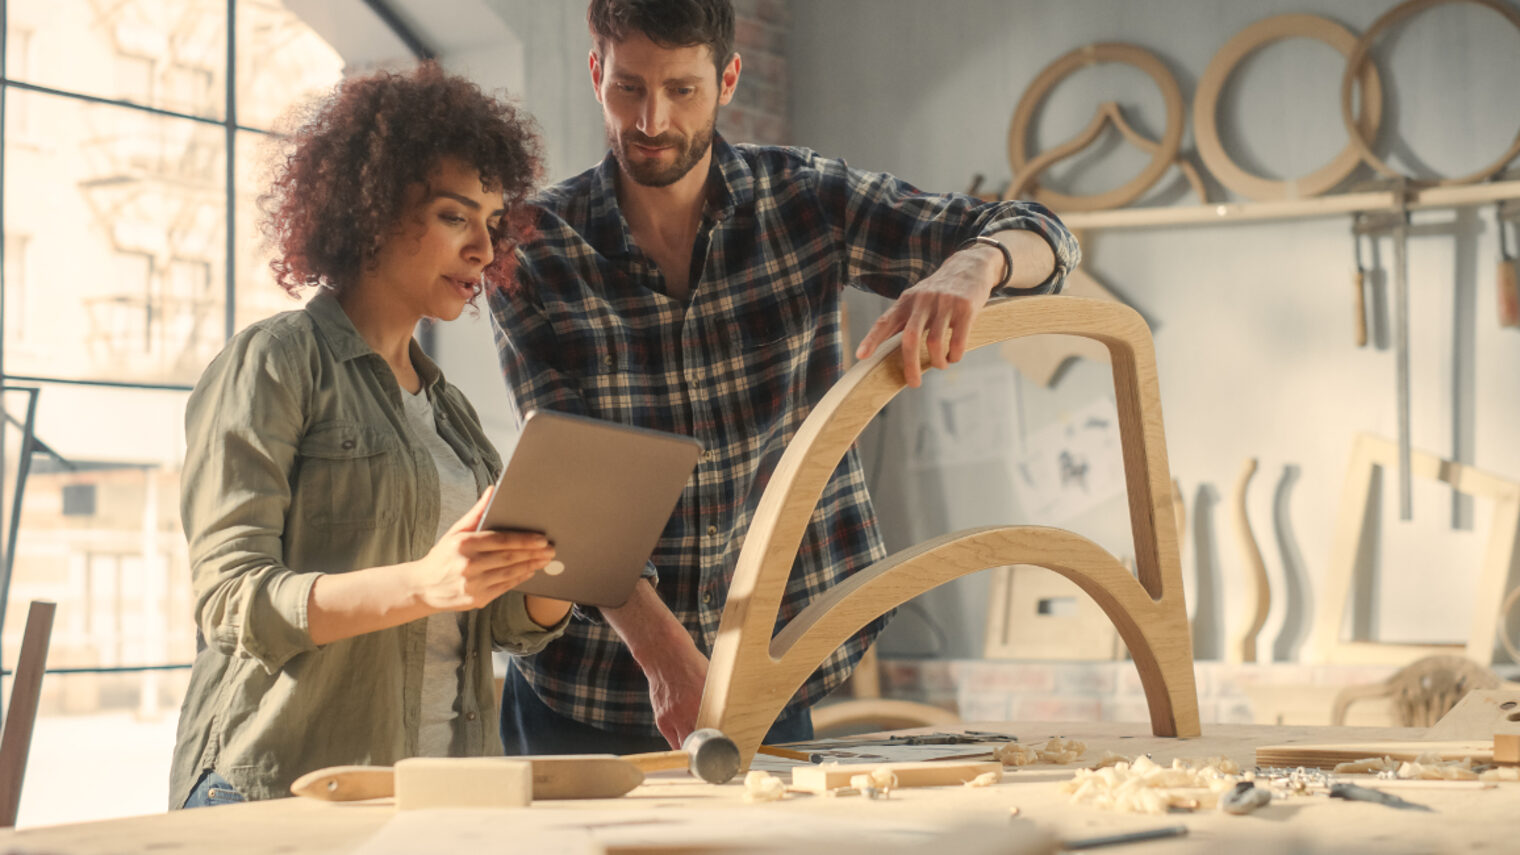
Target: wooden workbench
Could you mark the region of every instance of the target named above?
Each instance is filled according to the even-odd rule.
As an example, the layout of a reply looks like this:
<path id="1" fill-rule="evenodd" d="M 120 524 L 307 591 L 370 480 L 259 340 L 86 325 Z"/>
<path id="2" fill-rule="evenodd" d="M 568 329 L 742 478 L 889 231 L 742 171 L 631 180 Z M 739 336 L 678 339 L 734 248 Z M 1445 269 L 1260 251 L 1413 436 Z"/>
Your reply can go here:
<path id="1" fill-rule="evenodd" d="M 746 804 L 739 780 L 719 788 L 693 781 L 678 773 L 660 773 L 622 799 L 542 802 L 515 813 L 488 811 L 502 822 L 542 826 L 548 816 L 574 826 L 578 816 L 628 815 L 622 824 L 645 826 L 644 837 L 658 839 L 661 819 L 712 810 L 743 811 L 759 825 L 787 826 L 822 820 L 868 824 L 973 822 L 1009 830 L 1010 839 L 1051 834 L 1064 840 L 1178 824 L 1189 826 L 1188 836 L 1104 850 L 1178 853 L 1281 851 L 1406 853 L 1509 852 L 1520 838 L 1520 783 L 1484 790 L 1411 789 L 1398 791 L 1404 798 L 1431 806 L 1429 813 L 1305 796 L 1279 801 L 1249 816 L 1231 816 L 1212 811 L 1152 816 L 1117 814 L 1071 803 L 1057 785 L 1107 751 L 1131 755 L 1150 753 L 1157 762 L 1223 755 L 1249 769 L 1257 746 L 1290 742 L 1317 743 L 1420 739 L 1420 730 L 1393 728 L 1210 726 L 1199 739 L 1175 740 L 1152 737 L 1146 725 L 1107 723 L 1050 724 L 976 723 L 964 728 L 1009 733 L 1030 744 L 1057 735 L 1084 740 L 1088 747 L 1086 758 L 1066 767 L 1035 766 L 1009 770 L 1002 783 L 986 788 L 947 787 L 898 790 L 887 800 L 792 795 L 780 803 Z M 102 855 L 133 852 L 238 854 L 247 853 L 346 853 L 361 847 L 397 814 L 389 801 L 336 804 L 293 799 L 71 825 L 0 832 L 0 852 L 60 855 Z M 479 851 L 530 851 L 507 841 Z M 874 851 L 897 851 L 901 838 Z M 818 851 L 841 852 L 839 846 L 819 846 Z"/>

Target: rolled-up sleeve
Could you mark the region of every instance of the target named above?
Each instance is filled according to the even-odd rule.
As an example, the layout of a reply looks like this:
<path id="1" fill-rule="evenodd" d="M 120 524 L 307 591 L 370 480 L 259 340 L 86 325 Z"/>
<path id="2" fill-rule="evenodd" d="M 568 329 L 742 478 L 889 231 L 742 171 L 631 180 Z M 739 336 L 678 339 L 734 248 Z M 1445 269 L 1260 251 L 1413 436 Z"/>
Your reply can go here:
<path id="1" fill-rule="evenodd" d="M 844 162 L 810 153 L 810 165 L 815 172 L 821 214 L 841 243 L 850 281 L 891 298 L 935 271 L 966 240 L 1007 230 L 1029 230 L 1045 239 L 1054 256 L 1054 269 L 1042 285 L 1058 292 L 1060 283 L 1081 262 L 1079 243 L 1053 212 L 1038 203 L 1019 201 L 987 202 L 963 193 L 929 194 L 891 175 L 852 169 Z"/>
<path id="2" fill-rule="evenodd" d="M 304 419 L 302 403 L 309 383 L 280 341 L 262 330 L 237 337 L 206 369 L 186 408 L 186 450 L 181 489 L 181 515 L 188 542 L 198 626 L 207 643 L 226 655 L 253 658 L 272 674 L 294 656 L 316 648 L 309 634 L 307 608 L 310 592 L 320 574 L 296 572 L 283 564 L 283 533 L 291 498 L 290 480 Z"/>
<path id="3" fill-rule="evenodd" d="M 539 652 L 550 642 L 564 633 L 570 619 L 569 612 L 553 627 L 543 627 L 533 620 L 526 610 L 525 595 L 515 591 L 504 594 L 489 605 L 487 611 L 493 647 L 517 655 L 525 655 Z"/>

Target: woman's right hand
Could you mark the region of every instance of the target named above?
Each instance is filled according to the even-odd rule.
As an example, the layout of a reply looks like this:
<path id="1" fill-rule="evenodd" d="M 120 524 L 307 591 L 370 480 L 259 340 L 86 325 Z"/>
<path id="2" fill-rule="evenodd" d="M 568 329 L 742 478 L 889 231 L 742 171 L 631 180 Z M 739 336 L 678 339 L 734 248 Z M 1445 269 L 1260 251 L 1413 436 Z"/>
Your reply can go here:
<path id="1" fill-rule="evenodd" d="M 555 552 L 541 533 L 523 532 L 475 531 L 495 488 L 487 488 L 474 507 L 452 525 L 426 556 L 412 564 L 412 582 L 422 603 L 431 609 L 439 611 L 465 611 L 483 607 L 529 578 L 553 558 Z"/>

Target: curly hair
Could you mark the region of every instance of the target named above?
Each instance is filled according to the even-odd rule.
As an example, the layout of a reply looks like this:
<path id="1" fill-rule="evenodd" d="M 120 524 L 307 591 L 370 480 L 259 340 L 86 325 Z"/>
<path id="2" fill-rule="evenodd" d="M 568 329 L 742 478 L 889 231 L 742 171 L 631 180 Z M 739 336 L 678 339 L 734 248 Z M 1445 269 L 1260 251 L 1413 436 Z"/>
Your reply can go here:
<path id="1" fill-rule="evenodd" d="M 406 73 L 383 72 L 345 80 L 327 95 L 305 105 L 291 116 L 294 127 L 277 142 L 281 149 L 268 191 L 259 198 L 263 232 L 277 256 L 271 265 L 277 284 L 294 296 L 303 288 L 323 286 L 342 293 L 374 262 L 382 242 L 403 221 L 408 187 L 426 181 L 443 157 L 453 157 L 479 171 L 483 187 L 502 189 L 506 214 L 492 232 L 494 259 L 483 275 L 488 288 L 503 288 L 513 275 L 513 248 L 531 237 L 533 216 L 524 203 L 541 174 L 541 145 L 534 120 L 514 105 L 489 96 L 470 80 L 443 72 L 435 63 L 425 63 Z"/>

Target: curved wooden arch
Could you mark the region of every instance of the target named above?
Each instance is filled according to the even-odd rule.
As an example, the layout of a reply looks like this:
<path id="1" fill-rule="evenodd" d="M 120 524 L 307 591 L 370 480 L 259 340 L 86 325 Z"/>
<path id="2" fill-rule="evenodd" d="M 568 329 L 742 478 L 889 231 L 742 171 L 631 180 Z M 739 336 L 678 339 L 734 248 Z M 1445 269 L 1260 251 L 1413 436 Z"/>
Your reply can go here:
<path id="1" fill-rule="evenodd" d="M 1348 60 L 1342 78 L 1340 91 L 1342 119 L 1352 144 L 1367 163 L 1379 173 L 1394 178 L 1405 178 L 1372 150 L 1372 144 L 1352 116 L 1352 96 L 1354 83 L 1363 65 L 1371 63 L 1370 52 L 1377 37 L 1397 23 L 1431 8 L 1454 3 L 1474 4 L 1490 9 L 1504 17 L 1514 27 L 1520 31 L 1520 13 L 1502 0 L 1407 0 L 1383 14 L 1362 34 Z M 1483 180 L 1497 173 L 1520 153 L 1520 130 L 1500 157 L 1488 165 L 1464 176 L 1416 181 L 1420 185 L 1450 186 L 1472 183 Z"/>
<path id="2" fill-rule="evenodd" d="M 968 350 L 1011 339 L 1043 334 L 1067 334 L 1098 340 L 1108 348 L 1112 363 L 1137 567 L 1133 575 L 1112 555 L 1085 538 L 1063 530 L 1037 526 L 993 526 L 948 534 L 882 559 L 822 595 L 771 638 L 786 581 L 806 527 L 830 475 L 866 425 L 904 387 L 899 338 L 893 338 L 873 356 L 856 364 L 819 402 L 785 452 L 760 501 L 752 527 L 741 550 L 713 653 L 697 727 L 717 727 L 736 741 L 747 766 L 772 722 L 809 674 L 849 636 L 891 608 L 952 579 L 992 567 L 1016 564 L 1043 565 L 1074 581 L 1105 610 L 1129 648 L 1145 688 L 1154 734 L 1166 736 L 1197 736 L 1199 727 L 1190 631 L 1185 607 L 1153 347 L 1145 321 L 1132 309 L 1119 303 L 1070 297 L 1042 296 L 1010 298 L 987 304 L 968 337 Z"/>
<path id="3" fill-rule="evenodd" d="M 1049 165 L 1090 143 L 1106 121 L 1115 119 L 1102 106 L 1087 128 L 1072 140 L 1057 147 L 1061 152 L 1034 164 L 1027 154 L 1028 127 L 1036 110 L 1053 87 L 1067 76 L 1086 67 L 1102 63 L 1121 63 L 1136 67 L 1151 78 L 1162 95 L 1166 111 L 1166 126 L 1160 142 L 1135 143 L 1146 138 L 1136 133 L 1124 133 L 1125 137 L 1152 154 L 1152 159 L 1135 179 L 1104 193 L 1082 196 L 1070 195 L 1041 187 L 1035 189 L 1034 200 L 1062 212 L 1100 210 L 1122 207 L 1143 195 L 1174 162 L 1181 164 L 1179 152 L 1184 129 L 1184 109 L 1180 88 L 1165 64 L 1152 53 L 1137 45 L 1115 42 L 1088 44 L 1065 54 L 1043 69 L 1022 95 L 1011 120 L 1008 142 L 1009 161 L 1015 183 L 1032 182 Z M 1122 134 L 1129 125 L 1118 115 L 1116 123 Z"/>
<path id="4" fill-rule="evenodd" d="M 1341 182 L 1362 162 L 1361 150 L 1351 140 L 1333 160 L 1308 175 L 1288 180 L 1271 180 L 1249 173 L 1236 164 L 1225 149 L 1218 132 L 1216 115 L 1220 95 L 1234 70 L 1246 57 L 1276 41 L 1298 37 L 1321 41 L 1350 58 L 1359 43 L 1356 35 L 1331 19 L 1309 14 L 1289 13 L 1260 20 L 1243 29 L 1218 50 L 1199 80 L 1194 98 L 1194 139 L 1200 156 L 1212 174 L 1228 188 L 1248 198 L 1263 201 L 1319 196 Z M 1356 122 L 1362 137 L 1376 137 L 1382 119 L 1382 85 L 1374 64 L 1365 62 L 1359 79 L 1362 97 Z"/>

